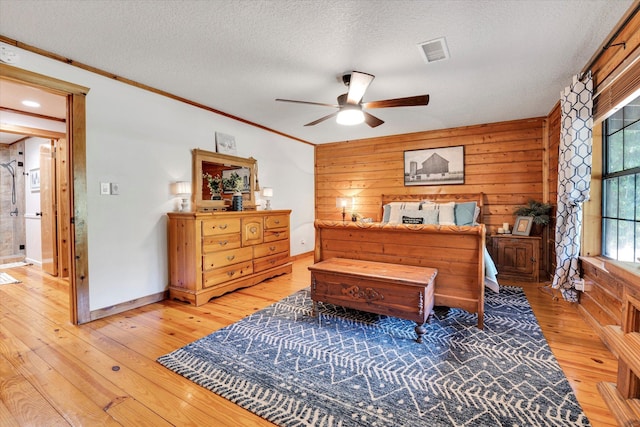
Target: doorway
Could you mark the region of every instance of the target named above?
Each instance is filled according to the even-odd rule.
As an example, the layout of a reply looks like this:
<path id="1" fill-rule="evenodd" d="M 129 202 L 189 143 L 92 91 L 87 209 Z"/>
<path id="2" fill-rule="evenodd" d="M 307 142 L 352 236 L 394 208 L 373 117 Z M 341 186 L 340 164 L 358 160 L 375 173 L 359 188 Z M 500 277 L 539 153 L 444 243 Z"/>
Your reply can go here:
<path id="1" fill-rule="evenodd" d="M 67 257 L 69 274 L 70 319 L 73 324 L 85 323 L 91 320 L 89 296 L 86 206 L 86 151 L 85 96 L 89 89 L 53 78 L 17 68 L 4 64 L 0 64 L 0 80 L 6 80 L 29 87 L 36 88 L 64 97 L 66 101 L 66 137 L 64 150 L 58 150 L 56 164 L 60 166 L 55 178 L 63 179 L 56 184 L 55 190 L 57 201 L 56 211 L 60 226 L 56 241 L 65 241 L 68 251 L 63 256 Z M 2 124 L 0 130 L 30 135 L 33 131 L 19 126 L 7 126 Z"/>

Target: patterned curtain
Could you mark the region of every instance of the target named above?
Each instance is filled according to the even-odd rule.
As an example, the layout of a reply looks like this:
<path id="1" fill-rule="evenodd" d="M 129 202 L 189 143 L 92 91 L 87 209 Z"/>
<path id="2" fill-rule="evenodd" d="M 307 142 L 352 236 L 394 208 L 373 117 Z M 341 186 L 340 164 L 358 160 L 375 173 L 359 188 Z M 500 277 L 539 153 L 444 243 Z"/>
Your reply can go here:
<path id="1" fill-rule="evenodd" d="M 582 203 L 589 199 L 591 174 L 592 138 L 592 78 L 590 72 L 581 79 L 575 75 L 572 84 L 561 93 L 561 106 L 562 114 L 558 172 L 558 191 L 555 239 L 556 261 L 557 265 L 552 287 L 560 290 L 564 299 L 573 302 L 578 302 L 578 293 L 575 289 L 573 282 L 579 278 L 578 259 L 580 248 L 580 239 L 582 220 Z"/>

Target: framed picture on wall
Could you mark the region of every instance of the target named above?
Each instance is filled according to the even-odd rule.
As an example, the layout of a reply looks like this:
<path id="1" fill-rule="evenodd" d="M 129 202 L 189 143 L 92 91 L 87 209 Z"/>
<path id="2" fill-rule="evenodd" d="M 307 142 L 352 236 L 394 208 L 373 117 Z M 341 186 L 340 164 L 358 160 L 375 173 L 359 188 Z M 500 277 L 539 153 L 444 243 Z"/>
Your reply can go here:
<path id="1" fill-rule="evenodd" d="M 447 147 L 430 149 L 412 150 L 404 152 L 404 186 L 464 184 L 464 146 L 456 146 L 454 147 Z"/>
<path id="2" fill-rule="evenodd" d="M 216 151 L 219 153 L 233 155 L 237 155 L 237 151 L 235 138 L 233 136 L 225 134 L 218 132 L 215 133 L 216 141 Z"/>
<path id="3" fill-rule="evenodd" d="M 30 188 L 31 192 L 39 192 L 40 190 L 40 172 L 39 168 L 34 168 L 36 169 L 31 169 L 29 172 L 29 176 Z"/>
<path id="4" fill-rule="evenodd" d="M 513 235 L 529 236 L 532 228 L 533 222 L 533 217 L 527 216 L 517 216 L 513 229 L 512 234 Z"/>

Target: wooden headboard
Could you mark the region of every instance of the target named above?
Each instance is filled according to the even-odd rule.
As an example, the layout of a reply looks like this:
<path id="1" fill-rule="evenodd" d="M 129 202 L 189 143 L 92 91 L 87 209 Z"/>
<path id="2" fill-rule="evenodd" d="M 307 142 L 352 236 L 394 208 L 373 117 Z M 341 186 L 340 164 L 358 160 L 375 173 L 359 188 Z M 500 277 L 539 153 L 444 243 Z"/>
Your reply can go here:
<path id="1" fill-rule="evenodd" d="M 391 202 L 417 202 L 427 200 L 437 203 L 455 202 L 459 203 L 470 202 L 476 202 L 480 212 L 478 218 L 478 222 L 483 223 L 483 207 L 484 193 L 461 193 L 457 194 L 405 194 L 381 195 L 381 212 L 383 206 Z M 382 219 L 382 212 L 380 217 Z"/>

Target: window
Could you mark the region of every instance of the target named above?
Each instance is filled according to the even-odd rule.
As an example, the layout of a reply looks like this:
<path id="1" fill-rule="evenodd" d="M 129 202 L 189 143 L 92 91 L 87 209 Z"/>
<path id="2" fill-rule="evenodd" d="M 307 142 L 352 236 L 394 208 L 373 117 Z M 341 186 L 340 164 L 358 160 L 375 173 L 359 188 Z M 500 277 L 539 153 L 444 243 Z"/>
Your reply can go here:
<path id="1" fill-rule="evenodd" d="M 602 209 L 603 217 L 602 230 L 603 234 L 602 251 L 603 255 L 619 261 L 633 262 L 640 263 L 640 96 L 611 116 L 604 122 L 603 176 Z"/>

